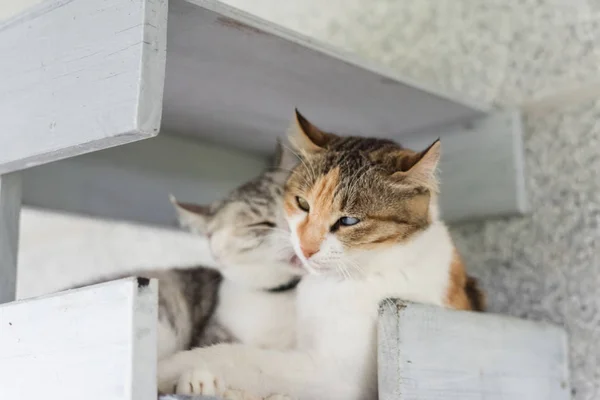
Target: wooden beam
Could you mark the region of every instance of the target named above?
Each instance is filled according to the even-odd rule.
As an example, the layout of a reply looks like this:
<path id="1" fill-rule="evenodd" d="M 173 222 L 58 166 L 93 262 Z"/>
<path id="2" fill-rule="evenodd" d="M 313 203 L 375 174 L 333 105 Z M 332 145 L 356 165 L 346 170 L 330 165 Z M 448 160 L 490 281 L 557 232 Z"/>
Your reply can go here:
<path id="1" fill-rule="evenodd" d="M 156 399 L 157 299 L 157 282 L 142 278 L 130 278 L 0 306 L 0 391 L 2 399 L 121 400 L 139 400 Z"/>
<path id="2" fill-rule="evenodd" d="M 19 229 L 19 221 L 21 202 L 21 178 L 19 174 L 15 173 L 12 174 L 0 175 L 0 285 L 0 304 L 15 300 L 16 292 L 17 262 Z M 4 328 L 0 325 L 0 330 Z"/>
<path id="3" fill-rule="evenodd" d="M 89 1 L 48 0 L 0 24 L 0 111 L 0 173 L 5 173 L 154 136 L 158 133 L 161 119 L 166 55 L 166 38 L 167 0 L 107 0 L 100 3 Z"/>
<path id="4" fill-rule="evenodd" d="M 567 400 L 571 398 L 568 365 L 567 338 L 564 329 L 551 325 L 491 314 L 450 310 L 434 306 L 409 303 L 398 300 L 389 300 L 381 303 L 378 331 L 379 400 L 491 399 L 496 400 Z"/>

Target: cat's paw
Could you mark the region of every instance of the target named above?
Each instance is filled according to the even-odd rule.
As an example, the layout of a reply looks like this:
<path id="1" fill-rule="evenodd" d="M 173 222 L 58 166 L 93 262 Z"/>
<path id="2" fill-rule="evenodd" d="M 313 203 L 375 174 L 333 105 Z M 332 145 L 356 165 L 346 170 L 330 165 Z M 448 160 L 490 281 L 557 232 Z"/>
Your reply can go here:
<path id="1" fill-rule="evenodd" d="M 195 395 L 218 396 L 222 396 L 225 391 L 225 385 L 222 379 L 216 376 L 208 370 L 204 368 L 199 368 L 190 370 L 182 374 L 175 386 L 175 393 L 183 395 Z"/>
<path id="2" fill-rule="evenodd" d="M 225 392 L 222 396 L 224 400 L 263 400 L 261 397 L 253 395 L 247 392 L 239 390 L 229 389 L 225 391 Z"/>

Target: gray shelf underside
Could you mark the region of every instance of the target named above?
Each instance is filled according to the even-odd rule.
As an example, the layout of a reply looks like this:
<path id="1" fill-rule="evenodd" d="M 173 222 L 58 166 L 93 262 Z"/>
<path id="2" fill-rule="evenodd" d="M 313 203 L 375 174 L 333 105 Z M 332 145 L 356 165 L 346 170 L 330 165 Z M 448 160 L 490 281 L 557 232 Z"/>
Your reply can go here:
<path id="1" fill-rule="evenodd" d="M 310 119 L 335 132 L 379 136 L 401 140 L 405 134 L 483 115 L 485 107 L 470 105 L 464 100 L 454 99 L 351 56 L 215 1 L 198 1 L 172 0 L 169 5 L 167 45 L 167 63 L 164 100 L 163 127 L 166 131 L 199 137 L 230 146 L 266 154 L 272 150 L 274 137 L 282 135 L 297 107 Z"/>

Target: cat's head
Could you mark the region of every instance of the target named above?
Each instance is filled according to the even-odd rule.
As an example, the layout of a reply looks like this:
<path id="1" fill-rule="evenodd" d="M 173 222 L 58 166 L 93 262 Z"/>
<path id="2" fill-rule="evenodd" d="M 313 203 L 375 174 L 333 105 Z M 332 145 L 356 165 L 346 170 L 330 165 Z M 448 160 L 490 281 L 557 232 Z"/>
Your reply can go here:
<path id="1" fill-rule="evenodd" d="M 290 130 L 290 139 L 303 159 L 295 168 L 286 183 L 284 197 L 284 209 L 290 229 L 294 249 L 310 272 L 352 270 L 358 260 L 371 255 L 376 251 L 405 243 L 424 230 L 437 218 L 436 196 L 437 192 L 436 169 L 440 156 L 440 144 L 439 139 L 421 153 L 406 149 L 390 140 L 355 137 L 341 137 L 321 130 L 297 113 Z"/>
<path id="2" fill-rule="evenodd" d="M 289 240 L 288 227 L 283 215 L 281 206 L 283 186 L 291 170 L 297 161 L 296 155 L 286 146 L 278 142 L 274 165 L 256 178 L 233 190 L 223 199 L 208 205 L 201 205 L 172 201 L 177 211 L 180 224 L 192 232 L 206 237 L 213 257 L 222 273 L 228 278 L 238 280 L 242 283 L 266 288 L 275 286 L 289 280 L 289 276 L 301 273 L 294 253 Z"/>

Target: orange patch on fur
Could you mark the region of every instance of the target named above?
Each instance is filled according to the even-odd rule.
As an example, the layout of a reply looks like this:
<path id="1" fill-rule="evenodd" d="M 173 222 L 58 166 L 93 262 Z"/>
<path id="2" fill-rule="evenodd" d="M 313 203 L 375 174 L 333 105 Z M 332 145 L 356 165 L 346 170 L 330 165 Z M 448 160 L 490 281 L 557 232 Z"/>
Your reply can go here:
<path id="1" fill-rule="evenodd" d="M 307 195 L 307 199 L 310 204 L 310 211 L 307 217 L 298 225 L 297 232 L 302 249 L 308 254 L 313 254 L 319 251 L 321 244 L 330 228 L 330 219 L 334 204 L 334 198 L 337 187 L 339 183 L 339 168 L 334 168 L 325 175 L 318 178 Z"/>
<path id="2" fill-rule="evenodd" d="M 448 305 L 452 308 L 462 310 L 484 311 L 485 307 L 485 297 L 483 293 L 479 288 L 475 279 L 467 275 L 464 264 L 455 248 L 450 270 L 450 283 L 448 288 L 446 300 Z"/>

